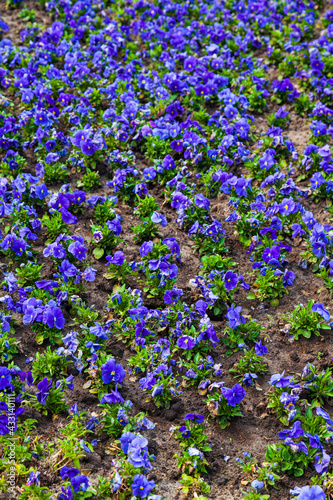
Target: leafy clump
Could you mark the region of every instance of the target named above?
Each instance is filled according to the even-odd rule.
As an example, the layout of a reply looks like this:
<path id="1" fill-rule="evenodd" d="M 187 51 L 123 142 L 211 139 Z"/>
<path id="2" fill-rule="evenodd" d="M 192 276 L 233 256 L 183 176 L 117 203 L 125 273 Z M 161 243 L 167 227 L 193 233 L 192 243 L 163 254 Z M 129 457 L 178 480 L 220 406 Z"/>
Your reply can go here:
<path id="1" fill-rule="evenodd" d="M 288 331 L 297 341 L 301 335 L 309 339 L 313 334 L 318 336 L 321 330 L 329 330 L 332 328 L 326 322 L 331 316 L 322 304 L 314 304 L 314 300 L 310 300 L 307 306 L 305 308 L 302 304 L 298 304 L 294 310 L 287 315 L 283 315 L 282 318 L 288 321 Z"/>

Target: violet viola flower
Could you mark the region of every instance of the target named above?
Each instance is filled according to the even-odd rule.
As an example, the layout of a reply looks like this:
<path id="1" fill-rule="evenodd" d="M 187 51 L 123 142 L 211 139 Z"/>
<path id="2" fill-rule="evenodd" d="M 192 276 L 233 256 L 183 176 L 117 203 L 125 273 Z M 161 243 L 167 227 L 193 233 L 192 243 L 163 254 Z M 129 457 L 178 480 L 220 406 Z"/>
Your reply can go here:
<path id="1" fill-rule="evenodd" d="M 11 384 L 12 378 L 12 372 L 6 367 L 0 367 L 0 391 L 9 390 L 6 388 L 13 388 L 15 387 Z"/>
<path id="2" fill-rule="evenodd" d="M 58 269 L 63 276 L 64 281 L 67 282 L 68 282 L 68 278 L 76 276 L 77 272 L 78 274 L 78 269 L 66 259 L 64 259 L 61 263 Z"/>
<path id="3" fill-rule="evenodd" d="M 159 385 L 154 387 L 152 392 L 152 396 L 153 398 L 159 396 L 163 393 L 164 388 L 163 384 L 161 384 Z"/>
<path id="4" fill-rule="evenodd" d="M 62 329 L 65 323 L 65 320 L 62 313 L 61 309 L 58 307 L 54 307 L 49 303 L 47 307 L 45 309 L 43 313 L 43 322 L 45 325 L 46 323 L 49 328 L 53 328 L 54 327 L 60 330 Z M 53 302 L 55 301 L 51 301 L 49 302 Z"/>
<path id="5" fill-rule="evenodd" d="M 244 398 L 246 394 L 245 390 L 243 388 L 240 384 L 236 384 L 231 388 L 222 387 L 221 390 L 222 394 L 226 399 L 229 405 L 233 407 L 237 406 Z"/>
<path id="6" fill-rule="evenodd" d="M 181 192 L 179 191 L 174 191 L 172 195 L 171 207 L 177 209 L 177 210 L 180 208 L 185 210 L 187 208 L 192 204 L 191 200 Z"/>
<path id="7" fill-rule="evenodd" d="M 74 477 L 80 473 L 80 470 L 76 468 L 70 468 L 66 466 L 64 466 L 60 471 L 61 478 L 63 479 L 70 478 Z"/>
<path id="8" fill-rule="evenodd" d="M 314 189 L 318 189 L 324 182 L 325 184 L 325 180 L 323 176 L 320 172 L 316 172 L 312 177 L 310 180 L 311 182 L 311 189 L 316 190 Z"/>
<path id="9" fill-rule="evenodd" d="M 205 316 L 208 305 L 205 301 L 200 299 L 200 300 L 197 301 L 195 305 L 195 309 L 203 316 Z"/>
<path id="10" fill-rule="evenodd" d="M 284 273 L 282 278 L 283 284 L 285 287 L 290 286 L 292 286 L 295 279 L 295 275 L 292 271 L 288 271 L 287 268 Z"/>
<path id="11" fill-rule="evenodd" d="M 114 219 L 111 221 L 107 221 L 106 225 L 110 231 L 111 232 L 117 235 L 118 235 L 121 233 L 122 229 L 121 223 L 120 223 L 119 219 Z"/>
<path id="12" fill-rule="evenodd" d="M 155 384 L 157 380 L 156 377 L 154 377 L 153 373 L 147 373 L 147 376 L 145 377 L 140 379 L 139 382 L 141 389 L 145 390 L 149 390 L 152 389 Z"/>
<path id="13" fill-rule="evenodd" d="M 186 428 L 186 426 L 182 426 L 177 430 L 180 432 L 181 432 L 183 438 L 188 439 L 191 435 L 191 431 Z"/>
<path id="14" fill-rule="evenodd" d="M 116 251 L 114 255 L 112 256 L 107 256 L 106 259 L 108 262 L 107 266 L 108 265 L 111 264 L 115 265 L 120 266 L 124 263 L 125 259 L 124 253 L 121 251 Z"/>
<path id="15" fill-rule="evenodd" d="M 175 163 L 171 155 L 166 155 L 164 159 L 163 160 L 162 164 L 163 168 L 168 170 L 170 169 L 174 169 L 175 167 Z"/>
<path id="16" fill-rule="evenodd" d="M 323 447 L 321 443 L 320 438 L 317 434 L 312 435 L 308 432 L 307 431 L 306 435 L 309 439 L 309 443 L 312 448 L 322 449 Z"/>
<path id="17" fill-rule="evenodd" d="M 37 471 L 33 471 L 31 472 L 26 484 L 29 485 L 33 484 L 34 483 L 39 486 L 40 484 L 40 473 Z"/>
<path id="18" fill-rule="evenodd" d="M 200 193 L 195 196 L 194 201 L 195 205 L 199 208 L 204 208 L 202 209 L 209 210 L 210 208 L 210 200 L 208 200 L 205 196 Z"/>
<path id="19" fill-rule="evenodd" d="M 280 246 L 276 245 L 271 248 L 267 247 L 264 251 L 262 257 L 262 258 L 264 262 L 270 264 L 268 265 L 278 264 L 281 252 Z"/>
<path id="20" fill-rule="evenodd" d="M 171 251 L 172 254 L 177 256 L 177 259 L 180 263 L 180 260 L 181 254 L 179 245 L 174 237 L 168 237 L 163 240 L 162 243 L 168 246 Z"/>
<path id="21" fill-rule="evenodd" d="M 153 247 L 153 243 L 152 241 L 148 241 L 143 243 L 140 248 L 140 255 L 143 257 L 147 255 L 148 253 L 152 251 Z"/>
<path id="22" fill-rule="evenodd" d="M 78 493 L 80 490 L 84 492 L 86 491 L 90 484 L 88 479 L 86 475 L 81 474 L 71 478 L 71 484 L 75 493 Z"/>
<path id="23" fill-rule="evenodd" d="M 68 250 L 71 254 L 79 260 L 81 261 L 85 259 L 87 250 L 83 244 L 78 241 L 75 241 L 69 245 Z"/>
<path id="24" fill-rule="evenodd" d="M 155 482 L 153 480 L 149 481 L 144 475 L 140 474 L 136 474 L 133 478 L 133 481 L 131 486 L 133 494 L 133 496 L 142 498 L 146 498 L 150 493 L 155 486 Z"/>
<path id="25" fill-rule="evenodd" d="M 43 323 L 46 324 L 50 328 L 54 327 L 61 331 L 65 324 L 65 319 L 60 308 L 61 307 L 55 307 L 50 303 L 55 301 L 50 301 L 43 313 Z"/>
<path id="26" fill-rule="evenodd" d="M 313 213 L 309 211 L 306 211 L 302 218 L 303 222 L 305 223 L 308 228 L 308 229 L 312 229 L 316 223 L 317 222 L 313 215 Z"/>
<path id="27" fill-rule="evenodd" d="M 257 480 L 253 480 L 251 483 L 252 488 L 256 490 L 257 491 L 263 488 L 264 486 L 264 482 L 262 481 Z"/>
<path id="28" fill-rule="evenodd" d="M 190 336 L 184 335 L 177 340 L 177 346 L 184 350 L 188 349 L 192 349 L 195 345 L 196 344 L 196 340 L 192 337 Z"/>
<path id="29" fill-rule="evenodd" d="M 230 291 L 236 287 L 238 282 L 238 278 L 237 274 L 236 274 L 231 271 L 227 271 L 227 272 L 224 277 L 225 287 L 227 291 Z"/>
<path id="30" fill-rule="evenodd" d="M 282 200 L 282 201 L 279 205 L 279 212 L 284 215 L 288 215 L 294 212 L 296 207 L 296 205 L 293 199 L 291 198 L 286 198 Z"/>
<path id="31" fill-rule="evenodd" d="M 46 400 L 49 394 L 49 391 L 52 386 L 52 377 L 49 382 L 46 376 L 44 379 L 37 384 L 37 387 L 38 391 L 36 395 L 37 397 L 37 401 L 42 404 L 46 405 Z"/>
<path id="32" fill-rule="evenodd" d="M 82 141 L 86 140 L 89 136 L 90 132 L 90 129 L 85 129 L 81 130 L 77 130 L 74 134 L 74 136 L 70 138 L 71 142 L 77 147 L 81 147 L 81 141 Z"/>
<path id="33" fill-rule="evenodd" d="M 255 379 L 259 378 L 258 377 L 256 374 L 252 373 L 245 373 L 242 380 L 246 385 L 253 385 L 254 378 Z"/>
<path id="34" fill-rule="evenodd" d="M 177 303 L 178 299 L 183 295 L 183 290 L 175 287 L 171 290 L 167 290 L 164 295 L 164 300 L 165 304 L 170 305 L 174 303 Z"/>
<path id="35" fill-rule="evenodd" d="M 255 348 L 256 354 L 260 356 L 264 356 L 268 351 L 267 347 L 262 344 L 262 341 L 258 342 L 260 343 L 256 342 L 255 343 Z"/>
<path id="36" fill-rule="evenodd" d="M 139 468 L 151 469 L 152 467 L 149 460 L 148 449 L 148 443 L 147 439 L 141 436 L 136 436 L 129 444 L 127 453 L 128 455 L 128 460 L 134 467 Z"/>
<path id="37" fill-rule="evenodd" d="M 130 444 L 137 436 L 137 435 L 132 432 L 126 431 L 128 432 L 124 432 L 120 438 L 120 442 L 122 451 L 126 454 L 128 453 L 128 451 Z"/>
<path id="38" fill-rule="evenodd" d="M 79 219 L 75 216 L 65 208 L 63 207 L 62 206 L 59 210 L 60 214 L 61 213 L 63 221 L 68 224 L 77 224 L 78 220 Z"/>
<path id="39" fill-rule="evenodd" d="M 315 469 L 318 474 L 322 474 L 327 471 L 328 467 L 330 463 L 331 456 L 325 452 L 327 451 L 323 449 L 321 453 L 317 453 L 315 456 Z"/>
<path id="40" fill-rule="evenodd" d="M 122 479 L 118 471 L 116 471 L 114 478 L 111 483 L 112 485 L 112 491 L 114 492 L 118 490 L 121 487 L 122 483 Z"/>
<path id="41" fill-rule="evenodd" d="M 305 231 L 304 231 L 300 225 L 296 223 L 291 225 L 291 229 L 293 230 L 292 237 L 293 238 L 297 237 L 301 237 L 307 232 Z"/>
<path id="42" fill-rule="evenodd" d="M 199 424 L 205 423 L 204 422 L 204 416 L 200 414 L 192 414 L 190 413 L 186 415 L 183 420 L 194 420 Z"/>
<path id="43" fill-rule="evenodd" d="M 157 173 L 155 168 L 151 167 L 147 168 L 146 167 L 143 171 L 143 175 L 144 175 L 146 181 L 152 180 L 156 177 Z"/>
<path id="44" fill-rule="evenodd" d="M 284 439 L 287 437 L 293 438 L 293 439 L 297 438 L 301 436 L 304 436 L 304 432 L 302 428 L 301 427 L 301 423 L 300 421 L 296 421 L 293 425 L 292 429 L 284 430 L 285 431 L 280 431 L 279 434 L 278 433 L 280 439 Z"/>
<path id="45" fill-rule="evenodd" d="M 96 277 L 97 270 L 91 267 L 89 267 L 85 269 L 85 270 L 82 274 L 82 278 L 86 281 L 92 282 L 95 281 L 95 277 Z"/>
<path id="46" fill-rule="evenodd" d="M 289 446 L 294 453 L 300 452 L 300 451 L 308 455 L 308 448 L 304 442 L 305 441 L 301 441 L 297 443 L 296 443 L 289 437 L 287 437 L 284 442 L 285 442 L 286 445 Z"/>
<path id="47" fill-rule="evenodd" d="M 104 384 L 110 384 L 111 382 L 122 384 L 123 381 L 125 377 L 125 371 L 121 364 L 117 364 L 114 359 L 110 359 L 112 360 L 108 360 L 105 364 L 101 366 L 102 379 Z"/>
<path id="48" fill-rule="evenodd" d="M 150 218 L 152 222 L 156 223 L 157 224 L 161 224 L 162 227 L 165 227 L 167 224 L 167 220 L 165 216 L 161 214 L 157 213 L 159 212 L 154 211 Z"/>
<path id="49" fill-rule="evenodd" d="M 111 392 L 104 395 L 101 400 L 101 404 L 108 403 L 106 404 L 122 403 L 125 401 L 124 400 L 120 393 L 116 390 L 111 390 Z"/>
<path id="50" fill-rule="evenodd" d="M 306 486 L 301 488 L 298 494 L 297 499 L 298 500 L 326 500 L 326 496 L 324 490 L 318 485 L 314 485 L 310 486 Z"/>
<path id="51" fill-rule="evenodd" d="M 317 405 L 316 409 L 316 413 L 317 415 L 322 417 L 326 422 L 327 424 L 332 425 L 333 425 L 333 421 L 330 417 L 329 414 L 319 407 Z"/>
<path id="52" fill-rule="evenodd" d="M 244 317 L 240 315 L 242 307 L 241 306 L 235 307 L 233 303 L 231 307 L 231 308 L 228 309 L 226 315 L 225 315 L 227 318 L 229 323 L 229 327 L 233 329 L 236 329 L 241 323 L 245 323 L 246 321 Z"/>
<path id="53" fill-rule="evenodd" d="M 315 303 L 310 310 L 317 313 L 321 315 L 325 321 L 329 321 L 330 317 L 330 315 L 329 311 L 326 310 L 322 303 Z"/>
<path id="54" fill-rule="evenodd" d="M 269 383 L 271 384 L 269 385 L 273 385 L 278 388 L 282 388 L 287 387 L 289 386 L 291 381 L 292 381 L 292 376 L 288 376 L 284 377 L 285 370 L 284 372 L 283 370 L 282 374 L 274 374 L 271 378 Z"/>
<path id="55" fill-rule="evenodd" d="M 247 189 L 252 190 L 251 185 L 251 179 L 246 179 L 242 177 L 238 179 L 235 186 L 235 189 L 237 196 L 244 197 L 248 196 L 247 195 Z"/>
<path id="56" fill-rule="evenodd" d="M 12 271 L 5 277 L 5 281 L 7 284 L 7 289 L 9 293 L 13 293 L 16 290 L 17 286 L 17 279 Z"/>
<path id="57" fill-rule="evenodd" d="M 182 151 L 184 146 L 183 145 L 183 141 L 178 139 L 174 139 L 170 144 L 171 149 L 172 149 L 177 152 L 181 152 Z"/>

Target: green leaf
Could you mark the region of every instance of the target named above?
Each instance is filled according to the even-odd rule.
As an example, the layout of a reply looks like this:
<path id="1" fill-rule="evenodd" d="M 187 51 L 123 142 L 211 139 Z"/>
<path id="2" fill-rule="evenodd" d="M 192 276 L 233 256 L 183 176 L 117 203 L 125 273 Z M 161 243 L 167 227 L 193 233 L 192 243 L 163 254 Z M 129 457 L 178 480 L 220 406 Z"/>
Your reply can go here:
<path id="1" fill-rule="evenodd" d="M 36 341 L 38 344 L 42 344 L 44 340 L 44 334 L 42 333 L 38 333 L 36 336 Z"/>
<path id="2" fill-rule="evenodd" d="M 73 462 L 75 466 L 76 467 L 80 469 L 81 468 L 79 459 L 78 458 L 74 458 L 73 461 Z"/>
<path id="3" fill-rule="evenodd" d="M 306 418 L 308 419 L 312 419 L 312 414 L 313 416 L 311 408 L 308 407 L 306 411 Z"/>
<path id="4" fill-rule="evenodd" d="M 93 250 L 93 254 L 94 256 L 97 260 L 101 258 L 104 254 L 104 249 L 99 247 L 97 247 Z"/>
<path id="5" fill-rule="evenodd" d="M 294 475 L 295 477 L 299 477 L 303 475 L 304 472 L 303 469 L 299 468 L 295 468 L 294 471 Z"/>
<path id="6" fill-rule="evenodd" d="M 267 445 L 266 458 L 266 460 L 270 462 L 271 461 L 272 461 L 274 457 L 274 453 L 273 449 L 271 445 Z"/>
<path id="7" fill-rule="evenodd" d="M 251 293 L 247 295 L 247 299 L 252 300 L 256 298 L 256 297 L 255 293 Z"/>
<path id="8" fill-rule="evenodd" d="M 280 419 L 281 423 L 287 427 L 289 424 L 289 422 L 288 417 L 281 417 Z"/>
<path id="9" fill-rule="evenodd" d="M 298 334 L 301 335 L 302 335 L 306 338 L 310 338 L 311 336 L 311 330 L 307 330 L 302 329 L 298 330 Z"/>

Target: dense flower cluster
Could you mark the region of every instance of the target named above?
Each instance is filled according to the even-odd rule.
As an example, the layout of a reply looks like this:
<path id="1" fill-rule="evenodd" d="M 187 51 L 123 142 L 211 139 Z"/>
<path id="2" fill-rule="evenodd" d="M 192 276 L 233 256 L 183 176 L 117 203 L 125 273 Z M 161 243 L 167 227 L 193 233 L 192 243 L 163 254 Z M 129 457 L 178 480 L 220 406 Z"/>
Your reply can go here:
<path id="1" fill-rule="evenodd" d="M 268 368 L 269 348 L 263 325 L 248 315 L 242 301 L 273 308 L 293 290 L 301 273 L 311 266 L 328 291 L 333 289 L 333 226 L 330 222 L 333 181 L 333 119 L 332 98 L 333 11 L 308 0 L 151 2 L 144 0 L 110 3 L 91 0 L 39 0 L 50 20 L 45 27 L 33 22 L 37 13 L 24 8 L 19 15 L 26 25 L 20 32 L 20 44 L 12 41 L 8 24 L 0 18 L 0 248 L 3 294 L 0 300 L 0 392 L 2 396 L 0 426 L 2 458 L 7 458 L 12 433 L 17 433 L 19 456 L 17 491 L 19 498 L 49 498 L 51 492 L 41 484 L 40 474 L 32 461 L 47 457 L 62 482 L 56 497 L 62 500 L 90 498 L 135 498 L 162 499 L 154 480 L 149 477 L 156 457 L 149 451 L 149 433 L 156 425 L 126 397 L 128 377 L 141 398 L 166 409 L 191 386 L 204 398 L 209 414 L 218 421 L 222 430 L 236 423 Z M 322 372 L 311 361 L 298 376 L 270 373 L 268 406 L 285 427 L 267 447 L 266 462 L 260 467 L 248 453 L 237 462 L 252 479 L 244 500 L 264 500 L 283 473 L 300 477 L 309 466 L 318 474 L 311 484 L 290 491 L 299 500 L 324 500 L 330 487 L 333 423 L 324 403 L 333 396 L 333 376 L 329 363 Z M 210 488 L 205 479 L 208 451 L 205 415 L 188 412 L 182 425 L 171 428 L 170 435 L 179 441 L 183 456 L 178 456 L 183 491 L 204 499 Z M 299 303 L 288 316 L 284 332 L 291 343 L 331 329 L 329 312 L 324 303 L 310 300 L 306 307 Z M 49 418 L 66 415 L 55 449 L 30 438 L 37 422 L 23 416 L 28 407 Z M 99 446 L 101 433 L 113 458 L 109 477 L 90 478 L 81 462 Z M 307 118 L 309 140 L 302 152 L 285 133 L 295 113 Z M 22 362 L 15 332 L 18 322 L 44 348 Z M 86 413 L 72 399 L 84 376 L 83 388 L 97 398 L 98 408 Z M 230 235 L 239 240 L 252 272 L 244 274 L 233 260 Z M 185 242 L 200 256 L 200 266 L 184 282 Z M 89 295 L 93 287 L 109 292 L 102 305 L 91 304 Z M 121 362 L 111 346 L 118 341 L 130 348 L 130 355 Z M 226 374 L 220 356 L 223 343 L 223 356 L 235 355 L 233 367 Z M 271 108 L 264 131 L 258 133 L 258 115 Z M 314 214 L 314 202 L 326 200 L 325 214 Z M 5 400 L 13 395 L 15 409 Z M 8 8 L 15 8 L 16 0 L 8 0 Z"/>

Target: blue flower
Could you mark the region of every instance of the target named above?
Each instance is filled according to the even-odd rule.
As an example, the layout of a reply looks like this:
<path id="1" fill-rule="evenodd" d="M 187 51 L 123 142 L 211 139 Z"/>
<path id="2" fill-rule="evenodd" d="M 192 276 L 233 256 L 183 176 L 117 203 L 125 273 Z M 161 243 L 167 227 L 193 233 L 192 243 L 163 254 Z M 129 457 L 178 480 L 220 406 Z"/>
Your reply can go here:
<path id="1" fill-rule="evenodd" d="M 252 373 L 245 373 L 242 380 L 247 385 L 253 385 L 253 380 L 257 378 L 258 378 L 256 374 Z"/>
<path id="2" fill-rule="evenodd" d="M 226 399 L 229 405 L 233 407 L 237 406 L 244 398 L 246 394 L 246 393 L 242 386 L 238 384 L 235 384 L 231 389 L 224 387 L 220 388 L 223 395 Z"/>
<path id="3" fill-rule="evenodd" d="M 125 401 L 124 400 L 120 393 L 116 390 L 111 390 L 111 392 L 107 394 L 104 394 L 104 395 L 101 400 L 101 404 L 105 403 L 109 404 L 118 403 L 122 403 Z"/>
<path id="4" fill-rule="evenodd" d="M 160 214 L 157 212 L 155 210 L 151 216 L 151 221 L 157 224 L 160 223 L 162 227 L 165 227 L 167 224 L 167 220 L 165 216 L 161 214 Z"/>
<path id="5" fill-rule="evenodd" d="M 124 263 L 125 259 L 124 253 L 121 251 L 116 251 L 114 255 L 112 256 L 107 256 L 106 259 L 108 263 L 107 265 L 110 264 L 117 265 L 115 266 L 120 266 Z"/>
<path id="6" fill-rule="evenodd" d="M 195 346 L 196 341 L 193 337 L 186 335 L 182 336 L 177 340 L 177 346 L 184 350 L 191 349 Z"/>
<path id="7" fill-rule="evenodd" d="M 200 414 L 194 414 L 188 413 L 184 418 L 184 420 L 193 420 L 200 424 L 204 423 L 204 416 Z"/>
<path id="8" fill-rule="evenodd" d="M 76 476 L 71 479 L 71 484 L 75 493 L 78 493 L 80 490 L 84 492 L 86 491 L 90 484 L 88 478 L 83 474 L 81 474 Z"/>
<path id="9" fill-rule="evenodd" d="M 325 321 L 329 321 L 330 317 L 330 315 L 329 311 L 326 310 L 322 303 L 315 303 L 310 310 L 317 313 L 322 316 Z"/>
<path id="10" fill-rule="evenodd" d="M 144 475 L 140 474 L 136 474 L 133 478 L 133 481 L 131 486 L 134 497 L 135 496 L 142 498 L 146 498 L 155 486 L 155 482 L 153 480 L 149 481 Z"/>
<path id="11" fill-rule="evenodd" d="M 273 385 L 278 388 L 282 388 L 287 387 L 289 386 L 291 381 L 292 381 L 292 376 L 288 376 L 284 377 L 284 373 L 285 373 L 283 370 L 282 374 L 274 374 L 271 378 L 269 383 L 271 384 L 269 385 Z"/>
<path id="12" fill-rule="evenodd" d="M 252 488 L 256 490 L 259 490 L 263 488 L 264 486 L 264 482 L 257 480 L 253 480 L 251 483 Z"/>
<path id="13" fill-rule="evenodd" d="M 326 500 L 326 496 L 322 488 L 318 485 L 313 485 L 311 486 L 306 486 L 301 488 L 297 497 L 297 500 Z"/>
<path id="14" fill-rule="evenodd" d="M 114 359 L 111 359 L 101 366 L 102 379 L 104 384 L 111 384 L 109 383 L 113 382 L 116 384 L 122 384 L 123 381 L 125 377 L 125 371 L 121 364 L 117 364 Z"/>
<path id="15" fill-rule="evenodd" d="M 268 351 L 267 347 L 262 344 L 262 341 L 258 342 L 260 343 L 256 342 L 255 343 L 255 350 L 257 355 L 264 356 Z"/>

